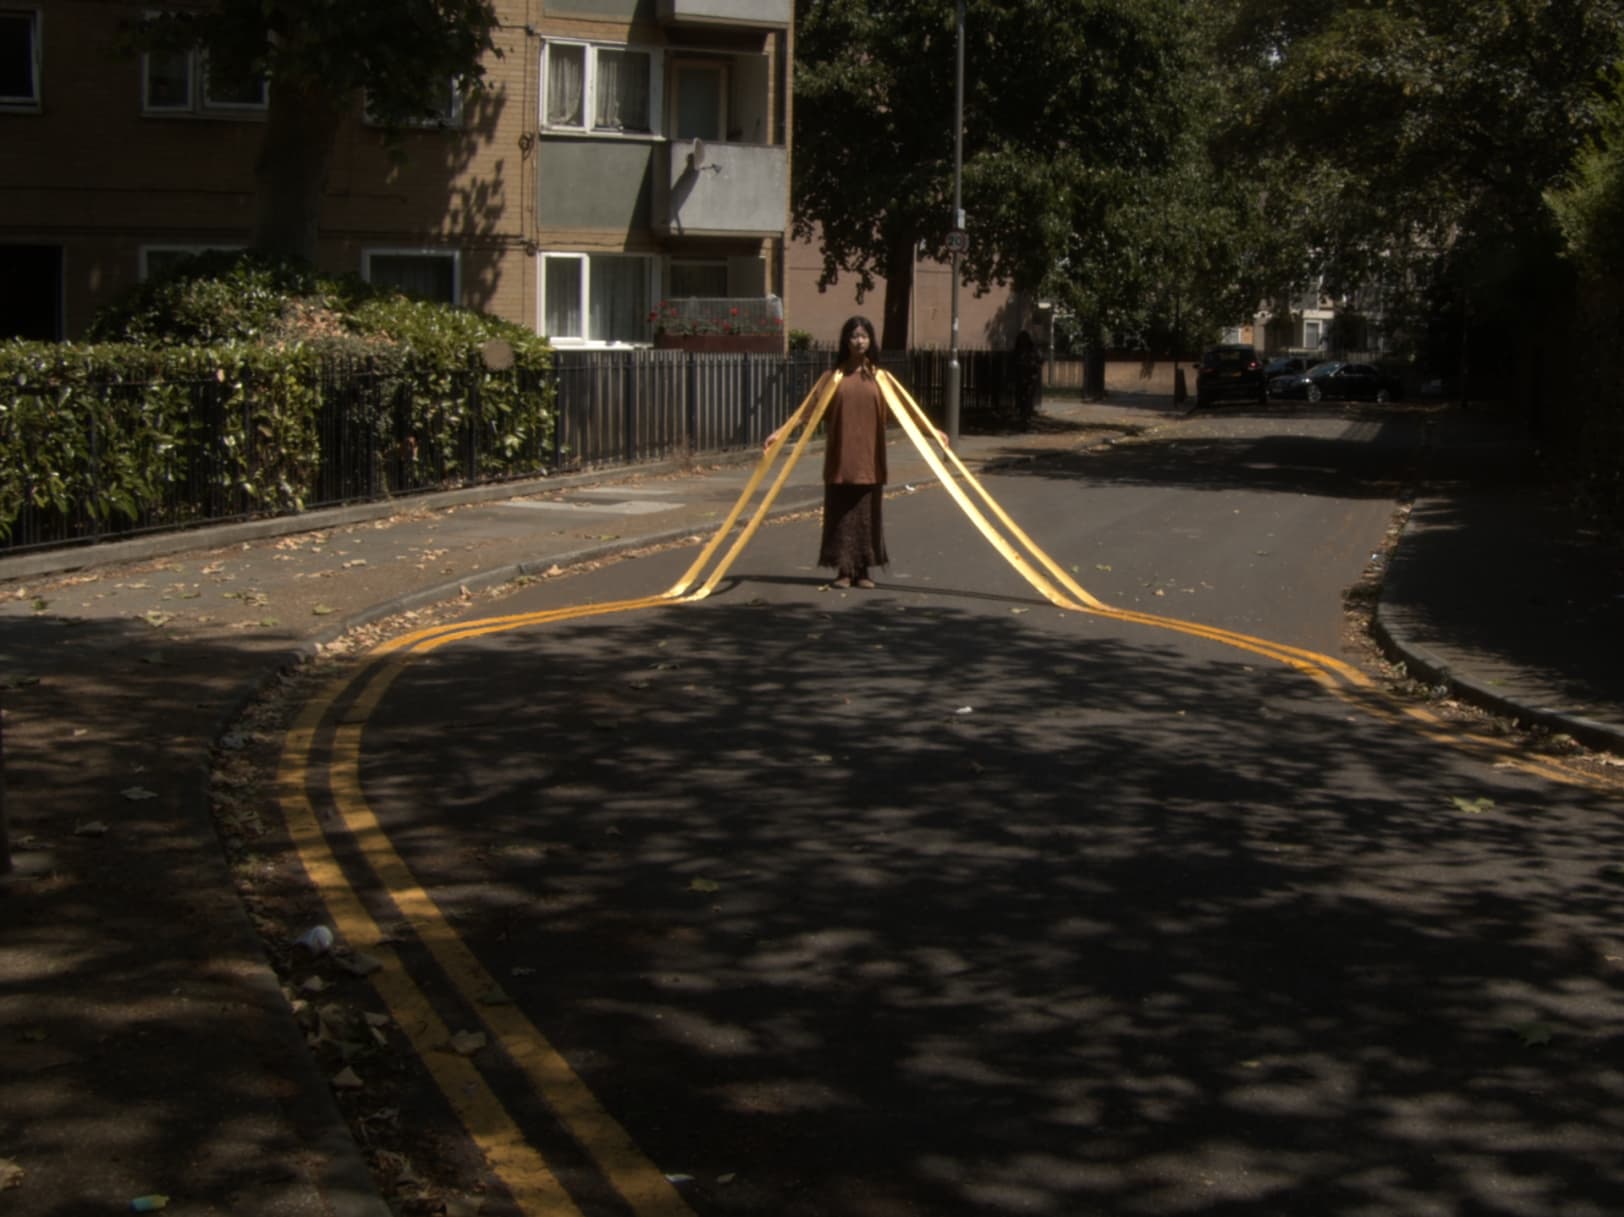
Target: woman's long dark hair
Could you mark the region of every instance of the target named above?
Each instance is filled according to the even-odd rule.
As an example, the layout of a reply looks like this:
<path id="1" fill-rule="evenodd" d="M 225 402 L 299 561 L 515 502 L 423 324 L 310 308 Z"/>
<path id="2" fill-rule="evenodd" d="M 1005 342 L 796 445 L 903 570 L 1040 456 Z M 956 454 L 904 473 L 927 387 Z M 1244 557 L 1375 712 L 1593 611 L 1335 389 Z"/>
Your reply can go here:
<path id="1" fill-rule="evenodd" d="M 845 322 L 840 331 L 837 360 L 839 367 L 845 367 L 848 363 L 851 355 L 850 342 L 851 336 L 860 328 L 866 331 L 869 339 L 869 345 L 866 362 L 872 365 L 879 346 L 874 327 L 869 319 L 860 315 L 854 315 Z"/>

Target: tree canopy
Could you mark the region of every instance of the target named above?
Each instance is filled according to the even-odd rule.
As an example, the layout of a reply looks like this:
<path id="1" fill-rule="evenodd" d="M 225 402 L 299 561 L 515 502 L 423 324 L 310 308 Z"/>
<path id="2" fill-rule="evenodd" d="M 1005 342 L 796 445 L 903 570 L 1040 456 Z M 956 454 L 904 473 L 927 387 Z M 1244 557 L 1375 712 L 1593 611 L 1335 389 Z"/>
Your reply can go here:
<path id="1" fill-rule="evenodd" d="M 1178 82 L 1188 63 L 1187 30 L 1179 0 L 1057 0 L 1041 5 L 968 0 L 966 18 L 962 191 L 971 246 L 962 266 L 968 281 L 984 286 L 1001 281 L 1036 290 L 1109 210 L 1119 182 L 1166 168 L 1178 147 L 1185 103 Z M 952 223 L 956 25 L 953 0 L 797 0 L 795 214 L 797 231 L 822 236 L 825 283 L 846 272 L 868 291 L 879 274 L 887 279 L 884 344 L 896 345 L 905 333 L 915 248 L 942 258 Z"/>
<path id="2" fill-rule="evenodd" d="M 1557 245 L 1544 195 L 1566 176 L 1575 152 L 1597 131 L 1607 96 L 1607 77 L 1624 33 L 1624 5 L 1616 0 L 1351 0 L 1327 5 L 1314 0 L 1214 0 L 1212 9 L 1237 70 L 1227 75 L 1227 108 L 1214 159 L 1246 164 L 1265 191 L 1283 243 L 1335 293 L 1381 284 L 1393 315 L 1436 313 L 1445 299 L 1481 318 L 1528 307 L 1531 294 L 1560 286 L 1548 273 Z"/>

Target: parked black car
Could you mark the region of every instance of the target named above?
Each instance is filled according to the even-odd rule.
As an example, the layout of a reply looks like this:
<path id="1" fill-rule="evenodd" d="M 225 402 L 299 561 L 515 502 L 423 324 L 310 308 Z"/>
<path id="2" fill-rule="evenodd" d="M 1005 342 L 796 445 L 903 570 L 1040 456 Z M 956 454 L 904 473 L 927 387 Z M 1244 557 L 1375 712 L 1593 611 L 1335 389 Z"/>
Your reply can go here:
<path id="1" fill-rule="evenodd" d="M 1266 399 L 1266 385 L 1262 362 L 1253 346 L 1230 344 L 1212 348 L 1204 353 L 1197 371 L 1197 405 L 1203 408 L 1220 399 L 1245 399 L 1263 403 Z"/>
<path id="2" fill-rule="evenodd" d="M 1302 398 L 1314 403 L 1321 400 L 1347 400 L 1385 402 L 1399 399 L 1400 391 L 1398 380 L 1370 364 L 1327 361 L 1316 365 L 1302 373 L 1276 377 L 1268 382 L 1267 391 L 1271 398 Z"/>
<path id="3" fill-rule="evenodd" d="M 1305 373 L 1311 365 L 1307 359 L 1300 357 L 1278 357 L 1269 361 L 1265 366 L 1264 371 L 1266 383 L 1283 376 Z"/>

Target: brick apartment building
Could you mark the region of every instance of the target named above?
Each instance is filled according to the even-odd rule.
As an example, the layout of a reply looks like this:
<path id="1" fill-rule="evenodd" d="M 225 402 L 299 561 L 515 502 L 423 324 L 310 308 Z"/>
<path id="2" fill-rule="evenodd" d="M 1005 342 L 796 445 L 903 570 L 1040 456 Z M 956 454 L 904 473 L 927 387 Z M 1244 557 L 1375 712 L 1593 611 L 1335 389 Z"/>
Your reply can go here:
<path id="1" fill-rule="evenodd" d="M 462 99 L 449 83 L 442 121 L 403 133 L 404 160 L 390 158 L 360 99 L 339 132 L 322 206 L 318 264 L 501 315 L 548 335 L 561 346 L 650 340 L 649 312 L 669 297 L 783 298 L 788 237 L 792 0 L 496 0 L 501 23 L 483 94 Z M 265 80 L 214 81 L 202 54 L 119 54 L 118 22 L 152 8 L 157 0 L 0 0 L 0 334 L 49 339 L 80 336 L 98 308 L 181 253 L 246 244 L 254 208 L 253 170 L 269 102 Z"/>

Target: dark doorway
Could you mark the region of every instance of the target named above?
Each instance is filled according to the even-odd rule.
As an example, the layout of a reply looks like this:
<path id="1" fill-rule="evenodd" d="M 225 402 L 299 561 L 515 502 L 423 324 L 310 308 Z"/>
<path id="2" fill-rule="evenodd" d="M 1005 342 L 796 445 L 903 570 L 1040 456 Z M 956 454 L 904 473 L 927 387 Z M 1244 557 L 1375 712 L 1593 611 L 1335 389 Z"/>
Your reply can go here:
<path id="1" fill-rule="evenodd" d="M 57 245 L 0 244 L 0 282 L 7 286 L 0 294 L 0 338 L 14 337 L 33 340 L 58 341 L 63 338 L 63 248 Z"/>

